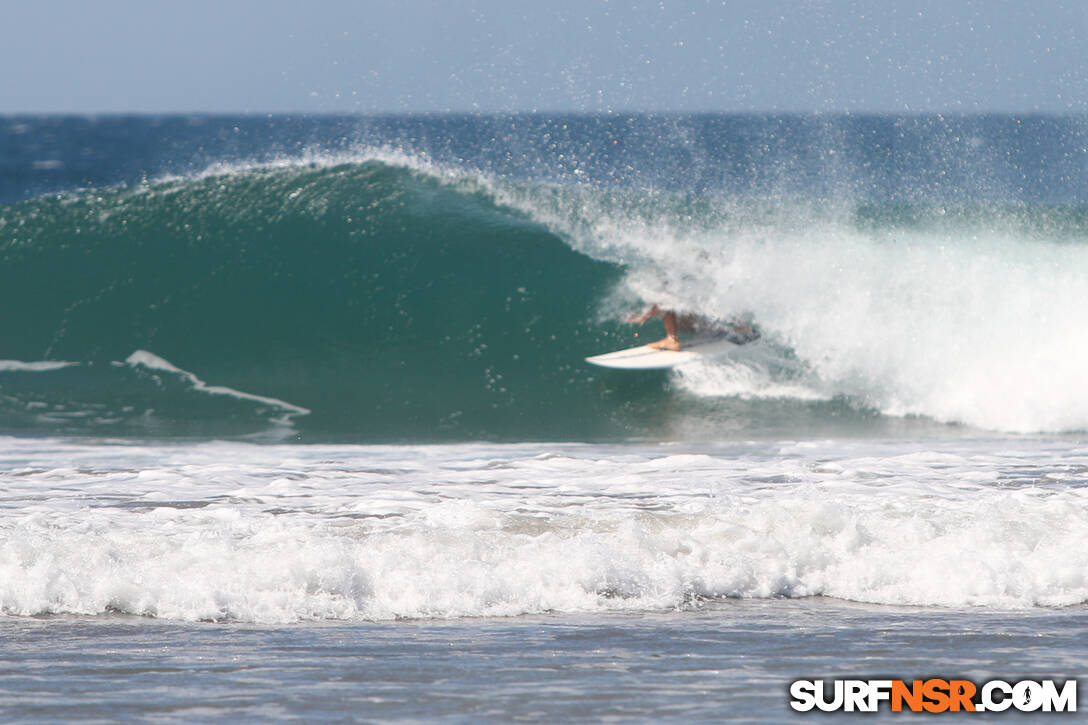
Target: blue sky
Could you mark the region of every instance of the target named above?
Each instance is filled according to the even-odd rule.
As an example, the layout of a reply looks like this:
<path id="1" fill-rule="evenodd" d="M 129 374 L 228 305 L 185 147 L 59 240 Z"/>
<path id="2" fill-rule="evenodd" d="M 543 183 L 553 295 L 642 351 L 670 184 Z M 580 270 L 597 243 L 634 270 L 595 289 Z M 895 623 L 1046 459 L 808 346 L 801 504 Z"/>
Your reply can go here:
<path id="1" fill-rule="evenodd" d="M 0 113 L 249 112 L 589 111 L 1015 112 L 1088 113 L 1088 3 L 1083 0 L 901 0 L 762 0 L 626 2 L 548 0 L 399 0 L 395 2 L 262 0 L 189 0 L 177 4 L 142 0 L 0 0 Z"/>

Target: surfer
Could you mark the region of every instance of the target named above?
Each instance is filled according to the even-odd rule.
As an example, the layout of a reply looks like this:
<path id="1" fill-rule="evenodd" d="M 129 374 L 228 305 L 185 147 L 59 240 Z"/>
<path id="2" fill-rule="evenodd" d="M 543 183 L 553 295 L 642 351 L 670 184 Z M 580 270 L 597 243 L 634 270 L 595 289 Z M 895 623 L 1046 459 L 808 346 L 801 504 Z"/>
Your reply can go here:
<path id="1" fill-rule="evenodd" d="M 641 314 L 628 318 L 627 322 L 633 324 L 643 324 L 654 317 L 661 317 L 665 327 L 666 337 L 658 341 L 649 343 L 648 347 L 654 349 L 680 351 L 683 346 L 679 338 L 681 332 L 691 334 L 702 328 L 712 327 L 706 317 L 692 314 L 677 315 L 674 310 L 665 310 L 654 304 Z M 757 340 L 761 336 L 751 325 L 735 322 L 728 325 L 729 330 L 724 331 L 727 339 L 737 344 L 743 344 Z"/>

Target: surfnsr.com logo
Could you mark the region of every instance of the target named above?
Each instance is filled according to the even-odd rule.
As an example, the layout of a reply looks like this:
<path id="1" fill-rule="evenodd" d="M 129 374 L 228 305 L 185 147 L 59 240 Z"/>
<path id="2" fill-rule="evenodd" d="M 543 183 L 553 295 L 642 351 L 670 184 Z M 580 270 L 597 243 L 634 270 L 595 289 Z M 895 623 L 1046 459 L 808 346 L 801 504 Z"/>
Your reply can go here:
<path id="1" fill-rule="evenodd" d="M 1059 684 L 1053 680 L 1024 680 L 1012 683 L 1000 680 L 991 680 L 980 685 L 968 680 L 949 680 L 933 678 L 925 680 L 798 680 L 790 683 L 790 708 L 802 712 L 817 710 L 828 712 L 876 712 L 886 705 L 893 712 L 1002 712 L 1010 709 L 1022 712 L 1075 712 L 1077 708 L 1077 680 L 1071 679 Z"/>

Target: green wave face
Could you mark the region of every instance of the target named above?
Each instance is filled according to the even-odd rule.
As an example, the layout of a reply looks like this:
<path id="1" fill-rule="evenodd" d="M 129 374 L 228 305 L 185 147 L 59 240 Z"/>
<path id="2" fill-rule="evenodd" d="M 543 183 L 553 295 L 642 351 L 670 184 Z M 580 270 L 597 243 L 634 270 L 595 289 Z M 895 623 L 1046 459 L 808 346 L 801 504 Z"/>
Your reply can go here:
<path id="1" fill-rule="evenodd" d="M 581 362 L 584 356 L 627 343 L 631 331 L 597 321 L 596 305 L 618 279 L 619 269 L 577 253 L 546 228 L 499 206 L 479 190 L 453 188 L 433 176 L 376 160 L 332 166 L 267 168 L 23 202 L 0 210 L 0 307 L 20 312 L 0 318 L 4 359 L 78 361 L 79 367 L 7 375 L 1 421 L 11 428 L 90 425 L 89 419 L 138 428 L 154 418 L 153 433 L 247 432 L 268 417 L 244 400 L 210 399 L 185 385 L 165 386 L 163 371 L 117 365 L 136 350 L 147 350 L 213 384 L 274 397 L 311 411 L 293 422 L 304 435 L 362 440 L 591 437 L 627 434 L 630 400 L 617 407 Z M 663 388 L 661 379 L 644 384 L 650 399 Z M 60 409 L 61 418 L 38 415 Z"/>

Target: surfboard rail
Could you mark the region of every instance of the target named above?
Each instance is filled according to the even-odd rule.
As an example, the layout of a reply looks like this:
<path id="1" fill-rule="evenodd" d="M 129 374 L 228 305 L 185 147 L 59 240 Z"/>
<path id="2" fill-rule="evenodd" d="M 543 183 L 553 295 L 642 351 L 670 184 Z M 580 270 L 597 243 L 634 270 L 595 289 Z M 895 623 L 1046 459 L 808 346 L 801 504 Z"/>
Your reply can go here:
<path id="1" fill-rule="evenodd" d="M 699 359 L 725 354 L 736 345 L 720 335 L 696 337 L 683 341 L 683 348 L 677 351 L 653 349 L 647 344 L 584 358 L 586 362 L 599 367 L 623 370 L 666 370 Z"/>

